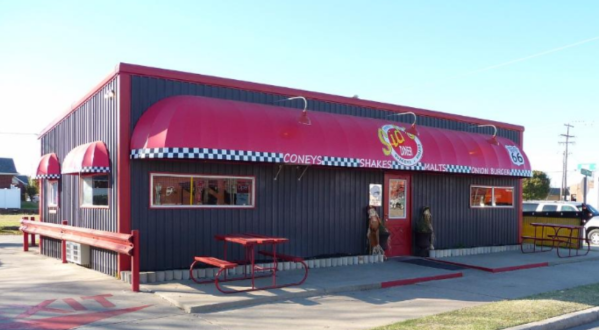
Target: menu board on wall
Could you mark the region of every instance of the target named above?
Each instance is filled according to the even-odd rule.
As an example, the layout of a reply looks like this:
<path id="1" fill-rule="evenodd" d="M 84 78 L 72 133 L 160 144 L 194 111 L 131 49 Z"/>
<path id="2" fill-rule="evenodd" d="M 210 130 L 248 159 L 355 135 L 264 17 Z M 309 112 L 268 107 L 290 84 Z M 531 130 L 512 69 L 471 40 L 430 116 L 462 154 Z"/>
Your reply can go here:
<path id="1" fill-rule="evenodd" d="M 369 197 L 370 195 L 369 202 L 369 206 L 376 206 L 378 207 L 382 205 L 382 185 L 380 184 L 370 184 L 369 187 Z"/>

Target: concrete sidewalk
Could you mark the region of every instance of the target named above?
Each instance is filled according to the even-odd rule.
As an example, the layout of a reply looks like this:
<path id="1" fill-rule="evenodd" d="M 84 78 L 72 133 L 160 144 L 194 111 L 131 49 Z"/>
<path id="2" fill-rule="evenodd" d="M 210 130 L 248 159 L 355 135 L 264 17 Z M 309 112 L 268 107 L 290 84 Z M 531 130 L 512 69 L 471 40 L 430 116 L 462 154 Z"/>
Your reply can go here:
<path id="1" fill-rule="evenodd" d="M 142 285 L 142 289 L 152 292 L 189 313 L 204 313 L 288 300 L 296 298 L 304 298 L 363 290 L 371 290 L 462 277 L 464 270 L 477 270 L 495 273 L 543 267 L 578 262 L 585 262 L 599 260 L 599 251 L 594 251 L 583 257 L 559 258 L 555 252 L 524 254 L 518 251 L 506 252 L 425 260 L 420 258 L 394 258 L 381 263 L 310 270 L 309 278 L 303 285 L 279 289 L 231 294 L 224 294 L 218 291 L 213 284 L 198 285 L 189 280 Z M 288 283 L 296 281 L 302 276 L 301 271 L 284 271 L 278 273 L 278 283 Z M 250 287 L 250 281 L 236 281 L 223 284 L 225 287 L 239 289 Z M 268 286 L 270 278 L 257 280 L 257 286 Z M 445 263 L 462 266 L 462 269 L 441 269 L 453 267 Z"/>
<path id="2" fill-rule="evenodd" d="M 433 260 L 453 264 L 473 269 L 495 273 L 533 268 L 552 266 L 570 263 L 586 262 L 599 260 L 599 247 L 592 247 L 590 252 L 585 256 L 564 257 L 560 259 L 555 250 L 545 252 L 531 253 L 524 254 L 519 251 L 509 251 L 496 253 L 465 256 L 438 258 L 440 259 L 430 259 Z"/>
<path id="3" fill-rule="evenodd" d="M 195 287 L 191 282 L 167 283 L 141 287 L 175 297 L 181 295 L 188 306 L 205 305 L 209 302 L 219 301 L 234 304 L 228 308 L 206 310 L 199 314 L 188 314 L 152 292 L 132 293 L 129 285 L 108 276 L 71 264 L 64 265 L 58 260 L 38 255 L 34 252 L 25 253 L 21 251 L 22 236 L 0 236 L 0 329 L 30 328 L 61 329 L 174 329 L 187 328 L 210 329 L 345 329 L 367 329 L 391 323 L 487 303 L 599 282 L 592 274 L 599 274 L 599 262 L 592 259 L 576 258 L 578 262 L 539 268 L 497 273 L 491 273 L 473 269 L 451 270 L 392 260 L 380 264 L 314 269 L 305 286 L 294 288 L 299 292 L 295 297 L 293 291 L 259 291 L 254 294 L 229 295 L 221 299 L 210 284 Z M 510 261 L 520 255 L 496 253 L 482 256 L 490 266 Z M 544 253 L 533 256 L 530 262 L 542 261 L 550 256 Z M 461 272 L 464 276 L 440 280 L 440 276 L 455 276 Z M 290 272 L 281 276 L 281 280 L 298 274 Z M 246 302 L 265 298 L 257 304 Z M 424 278 L 437 280 L 420 282 Z"/>
<path id="4" fill-rule="evenodd" d="M 210 283 L 199 285 L 189 280 L 143 285 L 141 289 L 153 292 L 178 307 L 190 313 L 203 313 L 287 300 L 297 298 L 303 298 L 363 290 L 371 290 L 460 277 L 464 274 L 459 271 L 421 266 L 397 259 L 382 263 L 318 269 L 310 270 L 308 278 L 301 286 L 295 286 L 278 289 L 263 290 L 243 293 L 225 294 L 217 290 L 214 284 Z M 288 283 L 297 282 L 303 275 L 303 270 L 277 272 L 277 283 Z M 250 280 L 222 283 L 228 289 L 241 289 L 251 287 Z M 272 281 L 271 277 L 256 279 L 256 286 L 268 286 Z M 446 267 L 442 263 L 438 267 Z"/>

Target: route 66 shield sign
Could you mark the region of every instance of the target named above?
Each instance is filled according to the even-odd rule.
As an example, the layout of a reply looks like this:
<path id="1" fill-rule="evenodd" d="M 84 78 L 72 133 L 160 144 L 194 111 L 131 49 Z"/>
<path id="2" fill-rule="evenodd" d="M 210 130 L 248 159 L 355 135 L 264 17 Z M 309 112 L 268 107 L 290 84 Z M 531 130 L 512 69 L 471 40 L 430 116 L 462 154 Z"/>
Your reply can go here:
<path id="1" fill-rule="evenodd" d="M 514 146 L 505 146 L 511 159 L 512 163 L 518 166 L 523 165 L 525 161 L 518 147 Z"/>

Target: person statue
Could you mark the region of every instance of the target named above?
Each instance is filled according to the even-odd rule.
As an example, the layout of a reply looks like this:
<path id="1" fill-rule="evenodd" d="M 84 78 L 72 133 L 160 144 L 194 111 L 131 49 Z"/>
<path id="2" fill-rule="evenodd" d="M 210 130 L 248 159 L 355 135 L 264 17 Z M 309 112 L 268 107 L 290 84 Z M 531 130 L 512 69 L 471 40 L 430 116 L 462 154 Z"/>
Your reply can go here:
<path id="1" fill-rule="evenodd" d="M 420 218 L 417 224 L 417 232 L 423 234 L 430 234 L 430 241 L 429 245 L 425 250 L 434 250 L 434 245 L 435 237 L 434 230 L 432 222 L 432 214 L 429 206 L 424 206 L 422 209 Z"/>
<path id="2" fill-rule="evenodd" d="M 370 253 L 374 255 L 384 254 L 384 250 L 380 245 L 380 231 L 384 228 L 381 220 L 374 206 L 370 206 L 368 210 L 368 218 L 369 216 L 367 236 L 369 243 Z"/>

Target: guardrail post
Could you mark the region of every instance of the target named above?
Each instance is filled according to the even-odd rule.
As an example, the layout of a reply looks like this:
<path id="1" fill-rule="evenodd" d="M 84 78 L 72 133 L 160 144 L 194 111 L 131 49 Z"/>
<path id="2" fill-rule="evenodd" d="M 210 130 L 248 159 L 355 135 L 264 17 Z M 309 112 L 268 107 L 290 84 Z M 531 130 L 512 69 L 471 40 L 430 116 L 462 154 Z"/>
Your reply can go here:
<path id="1" fill-rule="evenodd" d="M 67 263 L 66 256 L 66 241 L 64 240 L 62 240 L 62 263 Z M 63 220 L 62 223 L 62 225 L 67 225 L 68 223 L 68 221 L 67 220 Z"/>
<path id="2" fill-rule="evenodd" d="M 36 246 L 36 235 L 34 234 L 30 234 L 30 246 Z M 35 221 L 35 217 L 31 217 L 30 219 L 31 221 Z"/>
<path id="3" fill-rule="evenodd" d="M 24 252 L 28 252 L 29 246 L 29 242 L 28 233 L 25 231 L 23 231 L 23 250 Z M 22 217 L 22 220 L 26 220 L 29 218 L 25 217 Z"/>
<path id="4" fill-rule="evenodd" d="M 139 279 L 140 275 L 139 274 L 140 268 L 139 270 L 140 264 L 140 256 L 139 249 L 140 251 L 139 242 L 139 230 L 133 230 L 132 232 L 134 249 L 133 247 L 133 254 L 131 262 L 131 273 L 132 291 L 139 292 L 139 284 L 140 286 Z"/>

